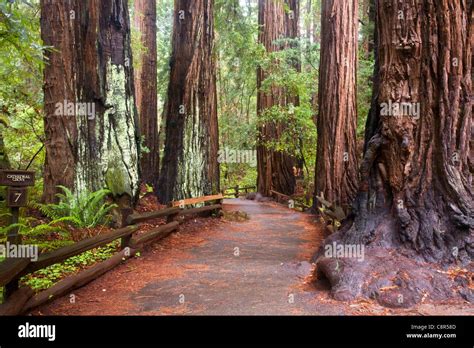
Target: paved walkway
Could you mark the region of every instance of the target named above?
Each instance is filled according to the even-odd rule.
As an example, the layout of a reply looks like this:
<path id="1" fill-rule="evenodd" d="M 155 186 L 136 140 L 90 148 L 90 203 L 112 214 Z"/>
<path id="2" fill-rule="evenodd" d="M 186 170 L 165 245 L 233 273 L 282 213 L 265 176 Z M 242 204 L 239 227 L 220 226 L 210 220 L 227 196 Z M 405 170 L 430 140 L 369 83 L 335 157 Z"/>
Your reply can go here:
<path id="1" fill-rule="evenodd" d="M 70 302 L 71 297 L 63 297 L 35 311 L 34 314 L 101 315 L 150 315 L 173 314 L 210 315 L 242 315 L 343 314 L 342 305 L 318 302 L 318 294 L 328 293 L 313 288 L 308 282 L 313 266 L 308 262 L 312 254 L 323 239 L 322 233 L 309 215 L 293 211 L 275 203 L 262 203 L 241 199 L 225 200 L 225 211 L 239 211 L 248 213 L 249 219 L 244 221 L 220 221 L 216 219 L 197 219 L 182 226 L 179 232 L 150 247 L 138 257 L 125 263 L 84 287 L 75 291 L 75 303 Z"/>

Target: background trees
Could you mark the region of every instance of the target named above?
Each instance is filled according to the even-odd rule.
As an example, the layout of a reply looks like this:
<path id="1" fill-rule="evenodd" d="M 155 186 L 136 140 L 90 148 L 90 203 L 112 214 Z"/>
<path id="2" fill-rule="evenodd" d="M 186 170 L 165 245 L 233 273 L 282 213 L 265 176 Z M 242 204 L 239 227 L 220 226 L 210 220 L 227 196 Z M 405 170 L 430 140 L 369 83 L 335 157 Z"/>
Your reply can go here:
<path id="1" fill-rule="evenodd" d="M 294 168 L 296 164 L 294 159 L 286 153 L 269 148 L 268 144 L 280 138 L 286 125 L 282 122 L 275 121 L 263 122 L 259 127 L 258 144 L 257 148 L 258 174 L 257 183 L 258 191 L 264 195 L 269 195 L 272 189 L 285 194 L 293 194 L 296 185 Z M 259 41 L 264 47 L 267 52 L 279 51 L 285 47 L 283 39 L 294 33 L 297 26 L 293 22 L 298 20 L 298 10 L 296 1 L 290 1 L 290 14 L 285 14 L 285 2 L 266 0 L 259 0 Z M 259 67 L 257 74 L 257 108 L 259 115 L 275 106 L 285 106 L 289 101 L 287 92 L 279 86 L 271 86 L 268 91 L 262 91 L 262 84 L 266 77 L 265 71 Z"/>

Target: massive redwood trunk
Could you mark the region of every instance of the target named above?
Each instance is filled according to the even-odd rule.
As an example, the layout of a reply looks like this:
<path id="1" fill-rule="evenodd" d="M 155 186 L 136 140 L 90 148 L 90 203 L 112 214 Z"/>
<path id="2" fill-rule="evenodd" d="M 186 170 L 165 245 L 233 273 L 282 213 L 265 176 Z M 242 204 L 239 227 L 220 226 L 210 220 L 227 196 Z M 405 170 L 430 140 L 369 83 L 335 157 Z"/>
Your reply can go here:
<path id="1" fill-rule="evenodd" d="M 118 197 L 128 197 L 129 201 L 137 196 L 139 172 L 138 167 L 139 142 L 134 97 L 132 64 L 130 44 L 130 25 L 126 0 L 49 1 L 42 0 L 42 35 L 46 45 L 52 46 L 56 49 L 48 52 L 48 59 L 45 71 L 45 117 L 46 145 L 45 184 L 44 197 L 46 201 L 53 201 L 57 185 L 61 184 L 71 188 L 76 192 L 93 191 L 107 187 Z"/>
<path id="2" fill-rule="evenodd" d="M 472 132 L 472 101 L 471 97 L 472 37 L 467 1 L 429 0 L 377 1 L 378 53 L 379 58 L 377 108 L 369 115 L 365 154 L 360 169 L 361 181 L 351 217 L 344 222 L 340 231 L 330 237 L 319 254 L 318 269 L 331 281 L 334 297 L 341 299 L 349 299 L 362 295 L 377 298 L 383 305 L 405 307 L 424 300 L 434 300 L 457 296 L 473 301 L 473 292 L 469 287 L 474 253 L 474 220 L 472 178 L 472 161 L 469 157 Z M 365 257 L 363 262 L 348 258 L 338 260 L 326 254 L 333 242 L 349 246 L 365 246 Z M 447 272 L 437 270 L 440 266 L 450 264 L 467 269 L 457 272 L 457 277 L 449 277 Z"/>
<path id="3" fill-rule="evenodd" d="M 44 70 L 44 112 L 45 152 L 43 200 L 47 202 L 55 202 L 58 190 L 56 186 L 60 185 L 72 188 L 74 184 L 77 132 L 75 116 L 62 117 L 56 115 L 56 106 L 67 101 L 75 102 L 74 77 L 74 20 L 70 20 L 70 14 L 75 14 L 75 0 L 58 1 L 41 0 L 41 35 L 44 45 L 54 47 L 55 50 L 47 50 L 45 54 L 46 62 Z"/>
<path id="4" fill-rule="evenodd" d="M 198 0 L 194 1 L 176 0 L 175 5 L 170 80 L 168 90 L 168 99 L 166 105 L 166 130 L 165 151 L 160 176 L 158 195 L 162 203 L 166 203 L 172 200 L 182 199 L 219 192 L 218 137 L 217 118 L 216 69 L 213 53 L 214 39 L 213 0 Z"/>
<path id="5" fill-rule="evenodd" d="M 258 191 L 264 195 L 270 195 L 270 189 L 289 195 L 293 194 L 296 182 L 294 172 L 295 159 L 286 153 L 269 148 L 266 144 L 279 139 L 283 133 L 285 125 L 280 122 L 275 121 L 262 124 L 258 128 L 259 135 L 257 149 L 257 169 L 258 173 L 257 184 Z M 291 37 L 297 32 L 298 10 L 298 2 L 291 0 L 280 1 L 266 0 L 259 0 L 259 42 L 263 44 L 267 52 L 274 52 L 284 49 L 286 45 L 280 41 L 286 37 Z M 266 72 L 259 68 L 257 72 L 257 85 L 258 89 L 257 100 L 257 112 L 260 116 L 265 110 L 275 106 L 285 106 L 291 102 L 295 103 L 295 96 L 289 96 L 283 88 L 274 85 L 268 93 L 261 90 L 262 84 L 266 77 Z M 287 5 L 290 12 L 284 12 Z"/>
<path id="6" fill-rule="evenodd" d="M 140 32 L 141 44 L 145 47 L 145 51 L 142 55 L 135 69 L 135 84 L 136 102 L 139 115 L 141 136 L 144 137 L 144 144 L 148 150 L 142 152 L 141 163 L 141 178 L 142 182 L 152 185 L 156 191 L 159 177 L 159 150 L 158 127 L 157 92 L 157 63 L 156 20 L 156 0 L 134 0 L 134 24 L 136 29 Z"/>
<path id="7" fill-rule="evenodd" d="M 321 40 L 318 107 L 319 111 L 317 118 L 317 154 L 315 174 L 315 195 L 347 209 L 355 196 L 358 178 L 357 171 L 356 130 L 357 126 L 356 87 L 357 83 L 356 76 L 358 45 L 358 1 L 351 1 L 326 0 L 322 2 L 321 23 L 322 21 Z M 318 202 L 315 196 L 315 204 Z"/>

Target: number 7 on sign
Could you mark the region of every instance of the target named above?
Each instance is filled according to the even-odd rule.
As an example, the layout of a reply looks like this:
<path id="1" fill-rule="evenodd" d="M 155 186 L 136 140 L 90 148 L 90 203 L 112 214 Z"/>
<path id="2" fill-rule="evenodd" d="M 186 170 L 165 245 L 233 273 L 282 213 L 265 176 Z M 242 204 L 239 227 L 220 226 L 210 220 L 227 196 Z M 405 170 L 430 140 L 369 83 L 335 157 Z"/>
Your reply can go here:
<path id="1" fill-rule="evenodd" d="M 22 193 L 16 192 L 18 193 L 14 193 L 14 195 L 16 198 L 14 200 L 15 203 L 17 203 L 21 197 L 22 195 Z"/>
<path id="2" fill-rule="evenodd" d="M 12 207 L 23 207 L 27 205 L 27 193 L 26 188 L 13 187 L 9 187 L 8 190 L 8 195 L 7 206 Z"/>

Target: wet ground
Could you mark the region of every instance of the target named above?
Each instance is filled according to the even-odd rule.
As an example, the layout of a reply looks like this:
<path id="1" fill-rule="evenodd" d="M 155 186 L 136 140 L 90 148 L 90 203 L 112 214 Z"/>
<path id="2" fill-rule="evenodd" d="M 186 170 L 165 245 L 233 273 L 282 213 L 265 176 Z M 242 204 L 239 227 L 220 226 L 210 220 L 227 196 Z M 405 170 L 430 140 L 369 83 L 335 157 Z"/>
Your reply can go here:
<path id="1" fill-rule="evenodd" d="M 322 230 L 310 215 L 294 211 L 272 202 L 262 203 L 241 199 L 225 200 L 225 212 L 238 211 L 247 213 L 249 219 L 244 221 L 228 221 L 224 219 L 194 219 L 181 226 L 179 232 L 150 246 L 137 257 L 121 265 L 82 288 L 74 291 L 73 296 L 66 296 L 36 310 L 31 314 L 38 315 L 311 315 L 428 314 L 474 314 L 473 310 L 460 305 L 435 305 L 424 304 L 415 309 L 407 310 L 389 310 L 369 301 L 345 303 L 332 300 L 326 287 L 311 285 L 312 264 L 308 261 L 324 238 Z"/>

